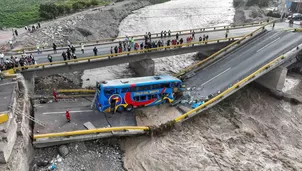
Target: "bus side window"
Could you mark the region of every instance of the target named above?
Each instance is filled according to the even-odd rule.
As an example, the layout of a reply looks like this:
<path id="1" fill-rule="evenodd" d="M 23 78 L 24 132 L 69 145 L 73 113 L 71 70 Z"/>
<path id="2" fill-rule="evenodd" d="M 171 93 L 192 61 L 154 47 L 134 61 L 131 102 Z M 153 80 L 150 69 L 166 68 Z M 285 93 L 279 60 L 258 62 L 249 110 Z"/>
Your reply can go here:
<path id="1" fill-rule="evenodd" d="M 143 101 L 147 100 L 147 96 L 140 96 L 140 101 Z"/>
<path id="2" fill-rule="evenodd" d="M 152 95 L 148 95 L 147 98 L 148 96 L 148 100 L 152 99 Z"/>
<path id="3" fill-rule="evenodd" d="M 125 93 L 129 91 L 129 89 L 127 88 L 122 88 L 121 91 L 121 93 Z"/>
<path id="4" fill-rule="evenodd" d="M 152 87 L 152 89 L 159 89 L 161 87 L 160 84 L 154 84 Z"/>
<path id="5" fill-rule="evenodd" d="M 151 95 L 152 100 L 153 99 L 156 98 L 157 100 L 158 96 L 155 94 Z"/>
<path id="6" fill-rule="evenodd" d="M 130 87 L 130 92 L 136 92 L 136 87 Z"/>
<path id="7" fill-rule="evenodd" d="M 139 96 L 135 96 L 134 99 L 134 101 L 139 101 Z"/>
<path id="8" fill-rule="evenodd" d="M 162 88 L 170 88 L 170 84 L 168 83 L 164 83 L 166 84 L 162 84 Z"/>
<path id="9" fill-rule="evenodd" d="M 105 89 L 104 88 L 105 96 L 112 96 L 110 95 L 115 94 L 116 90 L 115 92 L 115 89 L 109 88 Z"/>

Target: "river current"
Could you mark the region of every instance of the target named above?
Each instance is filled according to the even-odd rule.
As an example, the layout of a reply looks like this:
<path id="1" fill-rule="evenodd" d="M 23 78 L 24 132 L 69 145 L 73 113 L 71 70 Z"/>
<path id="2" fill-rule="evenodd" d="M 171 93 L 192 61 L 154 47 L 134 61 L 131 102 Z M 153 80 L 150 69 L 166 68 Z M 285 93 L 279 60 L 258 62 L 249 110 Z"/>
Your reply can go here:
<path id="1" fill-rule="evenodd" d="M 130 171 L 163 171 L 188 170 L 192 171 L 203 170 L 207 171 L 228 170 L 302 170 L 302 105 L 293 105 L 287 102 L 278 100 L 270 96 L 264 91 L 257 88 L 252 84 L 241 90 L 219 104 L 205 112 L 187 121 L 177 128 L 160 136 L 150 137 L 141 137 L 129 138 L 121 144 L 125 152 L 124 161 L 125 168 Z M 143 34 L 147 31 L 154 32 L 159 32 L 163 30 L 175 30 L 196 28 L 233 23 L 234 11 L 231 0 L 173 0 L 165 3 L 149 6 L 136 11 L 124 19 L 120 26 L 120 36 L 127 35 Z M 299 81 L 302 77 L 299 75 L 292 75 L 287 80 L 284 90 L 290 93 L 301 95 L 302 85 Z"/>

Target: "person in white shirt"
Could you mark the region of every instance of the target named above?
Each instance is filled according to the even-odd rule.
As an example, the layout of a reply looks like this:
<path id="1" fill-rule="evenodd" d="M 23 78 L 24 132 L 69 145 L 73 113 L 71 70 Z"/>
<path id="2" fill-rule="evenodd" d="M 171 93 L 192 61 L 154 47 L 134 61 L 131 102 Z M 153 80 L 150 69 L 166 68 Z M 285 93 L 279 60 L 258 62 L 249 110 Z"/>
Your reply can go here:
<path id="1" fill-rule="evenodd" d="M 0 56 L 0 63 L 4 63 L 4 57 L 5 57 L 3 53 L 1 53 Z"/>
<path id="2" fill-rule="evenodd" d="M 84 43 L 81 43 L 81 50 L 84 55 Z"/>

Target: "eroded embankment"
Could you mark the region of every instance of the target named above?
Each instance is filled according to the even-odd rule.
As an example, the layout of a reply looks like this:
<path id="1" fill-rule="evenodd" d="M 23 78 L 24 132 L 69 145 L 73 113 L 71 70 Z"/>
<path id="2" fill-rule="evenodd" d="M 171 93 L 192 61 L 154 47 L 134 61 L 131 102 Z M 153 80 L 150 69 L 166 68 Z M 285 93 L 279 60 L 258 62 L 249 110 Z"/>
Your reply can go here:
<path id="1" fill-rule="evenodd" d="M 25 171 L 29 170 L 30 166 L 33 156 L 33 150 L 31 142 L 32 132 L 31 122 L 28 118 L 33 114 L 32 105 L 28 95 L 28 91 L 22 76 L 18 76 L 17 80 L 18 86 L 16 89 L 16 103 L 12 106 L 13 114 L 13 118 L 9 119 L 15 119 L 17 123 L 17 133 L 16 131 L 17 136 L 12 152 L 8 161 L 8 163 L 0 165 L 0 171 Z"/>

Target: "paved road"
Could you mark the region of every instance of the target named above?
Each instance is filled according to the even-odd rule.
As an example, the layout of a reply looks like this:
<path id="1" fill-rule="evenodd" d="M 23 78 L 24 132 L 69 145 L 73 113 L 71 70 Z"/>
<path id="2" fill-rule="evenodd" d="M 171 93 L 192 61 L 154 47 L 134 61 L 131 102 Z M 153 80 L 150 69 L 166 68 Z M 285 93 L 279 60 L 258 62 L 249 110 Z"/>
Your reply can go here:
<path id="1" fill-rule="evenodd" d="M 41 54 L 34 54 L 35 59 L 37 60 L 38 64 L 48 62 L 47 55 L 50 54 L 53 56 L 53 61 L 62 61 L 63 59 L 61 55 L 61 54 L 63 50 L 58 50 L 58 54 L 53 54 L 53 51 L 44 52 Z M 229 35 L 229 37 L 240 36 L 246 35 L 247 34 L 259 28 L 259 26 L 254 26 L 256 27 L 251 27 L 239 29 L 230 30 Z M 194 41 L 198 41 L 198 37 L 202 36 L 205 34 L 209 35 L 209 40 L 217 39 L 226 37 L 225 36 L 225 31 L 215 31 L 217 32 L 197 33 L 195 34 L 196 40 Z M 98 55 L 110 54 L 110 47 L 114 47 L 114 46 L 118 45 L 118 42 L 113 42 L 109 44 L 105 44 L 96 46 L 98 50 Z M 76 53 L 78 58 L 83 58 L 93 56 L 93 50 L 94 46 L 89 46 L 91 47 L 85 47 L 85 54 L 82 54 L 80 48 L 76 48 Z M 275 27 L 276 30 L 280 30 L 285 28 L 289 28 L 287 23 L 277 23 Z M 190 35 L 181 35 L 180 37 L 184 38 L 186 42 L 186 38 Z M 169 38 L 162 39 L 166 42 Z M 271 26 L 267 26 L 267 29 L 271 29 Z M 175 39 L 175 36 L 174 36 L 169 39 Z M 138 43 L 140 44 L 142 41 L 141 39 Z M 156 39 L 154 40 L 158 40 L 160 39 Z"/>
<path id="2" fill-rule="evenodd" d="M 11 102 L 12 97 L 14 90 L 15 87 L 17 83 L 16 82 L 11 80 L 12 79 L 7 79 L 3 80 L 0 80 L 0 115 L 2 112 L 4 113 L 10 109 L 8 108 Z"/>
<path id="3" fill-rule="evenodd" d="M 136 126 L 136 119 L 133 113 L 128 113 L 128 112 L 112 114 L 110 113 L 107 114 L 101 113 L 95 110 L 90 110 L 91 100 L 93 99 L 84 99 L 78 98 L 80 99 L 69 100 L 67 99 L 59 100 L 59 102 L 52 102 L 45 104 L 39 104 L 38 101 L 35 104 L 35 118 L 46 125 L 46 127 L 44 127 L 36 123 L 35 122 L 34 131 L 35 133 L 39 132 L 40 133 L 61 132 L 68 131 L 83 130 L 87 129 L 82 125 L 86 122 L 90 122 L 97 128 L 108 127 L 109 124 L 111 127 L 122 126 Z M 66 110 L 70 110 L 71 122 L 69 123 L 66 121 L 65 114 Z"/>
<path id="4" fill-rule="evenodd" d="M 200 100 L 201 97 L 205 97 L 211 94 L 215 94 L 219 91 L 223 91 L 231 85 L 244 78 L 264 65 L 269 62 L 292 49 L 302 43 L 302 33 L 269 31 L 264 35 L 241 47 L 237 50 L 213 63 L 207 67 L 202 70 L 198 71 L 194 77 L 190 78 L 186 81 L 186 85 L 192 87 L 196 87 L 194 91 L 189 91 L 194 98 L 194 100 Z"/>

